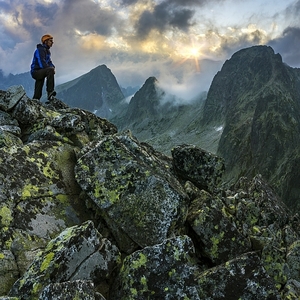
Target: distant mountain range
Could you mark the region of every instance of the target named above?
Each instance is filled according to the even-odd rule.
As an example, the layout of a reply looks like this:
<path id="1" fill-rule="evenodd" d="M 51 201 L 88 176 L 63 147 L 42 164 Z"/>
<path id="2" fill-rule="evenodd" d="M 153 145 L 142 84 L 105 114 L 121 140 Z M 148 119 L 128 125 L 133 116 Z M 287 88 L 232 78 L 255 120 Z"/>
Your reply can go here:
<path id="1" fill-rule="evenodd" d="M 237 52 L 225 62 L 222 68 L 215 76 L 207 93 L 202 93 L 190 103 L 181 102 L 176 95 L 169 95 L 161 89 L 156 78 L 150 76 L 139 90 L 131 89 L 135 94 L 128 103 L 125 99 L 126 90 L 121 88 L 111 70 L 104 65 L 99 66 L 78 78 L 57 87 L 57 97 L 69 105 L 86 109 L 108 119 L 118 127 L 119 131 L 130 129 L 139 140 L 147 142 L 160 151 L 169 154 L 173 146 L 180 144 L 194 144 L 225 158 L 226 166 L 225 178 L 234 184 L 235 180 L 242 176 L 252 177 L 259 173 L 268 181 L 289 207 L 299 210 L 300 206 L 300 188 L 298 184 L 300 177 L 300 69 L 290 67 L 283 63 L 280 54 L 275 54 L 272 48 L 267 46 L 254 46 Z M 29 84 L 26 80 L 26 73 L 9 77 L 3 81 L 3 74 L 0 73 L 0 88 L 5 89 L 12 85 L 22 84 L 27 91 Z M 29 85 L 33 85 L 31 77 Z"/>
<path id="2" fill-rule="evenodd" d="M 32 97 L 34 93 L 34 81 L 31 76 L 29 72 L 14 75 L 12 74 L 7 75 L 9 76 L 5 76 L 2 70 L 0 68 L 0 89 L 3 90 L 7 90 L 10 86 L 17 85 L 22 85 L 27 93 L 28 97 Z"/>

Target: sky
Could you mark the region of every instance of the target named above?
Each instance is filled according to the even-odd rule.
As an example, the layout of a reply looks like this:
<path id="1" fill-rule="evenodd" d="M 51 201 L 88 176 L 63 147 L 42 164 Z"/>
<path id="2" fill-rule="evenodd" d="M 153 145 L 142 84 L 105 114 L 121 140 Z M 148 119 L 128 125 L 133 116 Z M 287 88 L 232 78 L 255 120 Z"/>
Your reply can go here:
<path id="1" fill-rule="evenodd" d="M 76 78 L 103 64 L 111 70 L 121 87 L 140 86 L 151 76 L 155 76 L 163 87 L 172 93 L 189 99 L 200 92 L 208 89 L 213 77 L 221 68 L 224 62 L 238 50 L 257 45 L 270 45 L 276 53 L 280 53 L 285 63 L 292 67 L 300 67 L 300 0 L 164 0 L 4 0 L 0 0 L 0 68 L 6 74 L 19 74 L 29 71 L 33 53 L 43 34 L 51 34 L 54 38 L 54 44 L 51 49 L 52 60 L 56 67 L 56 84 L 60 84 Z"/>

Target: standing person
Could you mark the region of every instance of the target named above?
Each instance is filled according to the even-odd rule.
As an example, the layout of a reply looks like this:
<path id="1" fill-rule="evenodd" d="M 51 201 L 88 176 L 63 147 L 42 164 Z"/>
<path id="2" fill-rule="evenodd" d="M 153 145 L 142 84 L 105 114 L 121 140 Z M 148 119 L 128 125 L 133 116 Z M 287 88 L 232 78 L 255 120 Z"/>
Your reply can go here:
<path id="1" fill-rule="evenodd" d="M 57 94 L 54 90 L 54 81 L 55 67 L 51 60 L 51 56 L 50 49 L 53 45 L 53 37 L 49 34 L 47 34 L 42 36 L 41 40 L 42 44 L 38 44 L 33 56 L 31 67 L 31 75 L 34 80 L 35 78 L 35 83 L 34 94 L 33 99 L 40 99 L 42 95 L 42 91 L 44 84 L 45 77 L 47 79 L 46 84 L 46 88 L 48 96 L 48 101 Z"/>

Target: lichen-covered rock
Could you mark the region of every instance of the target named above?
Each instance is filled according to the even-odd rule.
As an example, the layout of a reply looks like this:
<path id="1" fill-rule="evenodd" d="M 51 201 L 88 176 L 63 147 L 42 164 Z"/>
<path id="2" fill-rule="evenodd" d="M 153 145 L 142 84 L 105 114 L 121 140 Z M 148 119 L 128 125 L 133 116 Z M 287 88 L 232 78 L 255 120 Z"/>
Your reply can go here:
<path id="1" fill-rule="evenodd" d="M 10 114 L 3 111 L 0 111 L 0 130 L 3 131 L 9 132 L 12 134 L 16 135 L 16 137 L 20 137 L 21 133 L 21 128 L 20 128 L 17 120 L 13 118 Z"/>
<path id="2" fill-rule="evenodd" d="M 189 209 L 188 221 L 195 232 L 198 239 L 202 246 L 203 255 L 209 258 L 213 263 L 218 264 L 229 260 L 241 254 L 251 250 L 251 246 L 250 239 L 242 235 L 237 229 L 234 222 L 226 212 L 224 203 L 219 198 L 211 196 L 209 193 L 202 190 L 199 194 L 199 198 L 194 199 Z"/>
<path id="3" fill-rule="evenodd" d="M 289 246 L 288 251 L 286 257 L 287 263 L 289 267 L 290 274 L 289 279 L 294 279 L 298 281 L 300 281 L 300 240 L 298 240 Z"/>
<path id="4" fill-rule="evenodd" d="M 15 145 L 21 145 L 23 144 L 21 138 L 20 140 L 21 132 L 21 128 L 20 128 L 17 120 L 15 119 L 8 113 L 0 110 L 0 148 L 3 147 L 11 147 Z"/>
<path id="5" fill-rule="evenodd" d="M 276 195 L 264 181 L 260 176 L 256 176 L 253 180 L 249 181 L 242 177 L 234 188 L 237 191 L 233 197 L 227 197 L 226 200 L 228 205 L 231 209 L 237 228 L 246 236 L 250 237 L 252 244 L 252 249 L 261 251 L 261 257 L 263 265 L 267 272 L 275 281 L 279 290 L 285 285 L 288 279 L 297 279 L 290 275 L 292 264 L 288 264 L 287 254 L 292 244 L 299 239 L 298 234 L 293 227 L 292 217 L 289 215 L 289 211 Z"/>
<path id="6" fill-rule="evenodd" d="M 274 282 L 268 275 L 264 269 L 257 254 L 252 252 L 241 255 L 241 256 L 203 272 L 199 274 L 197 290 L 201 299 L 211 300 L 232 299 L 255 300 L 260 299 L 268 299 L 270 300 L 281 299 L 280 295 L 277 290 Z"/>
<path id="7" fill-rule="evenodd" d="M 83 280 L 90 280 L 97 284 L 101 279 L 108 278 L 111 273 L 116 266 L 120 258 L 120 254 L 116 246 L 112 245 L 108 240 L 103 239 L 90 220 L 79 226 L 74 226 L 66 229 L 57 237 L 49 242 L 45 250 L 39 253 L 31 265 L 21 278 L 16 281 L 9 293 L 10 296 L 22 297 L 22 299 L 37 299 L 46 286 L 52 283 L 60 283 L 68 281 Z"/>
<path id="8" fill-rule="evenodd" d="M 16 104 L 12 112 L 12 115 L 23 127 L 22 137 L 23 141 L 30 141 L 41 138 L 41 140 L 61 140 L 67 143 L 71 143 L 77 146 L 82 147 L 89 142 L 102 137 L 107 134 L 112 134 L 117 132 L 117 127 L 106 120 L 96 116 L 90 112 L 81 110 L 74 108 L 70 108 L 65 105 L 60 105 L 54 107 L 51 105 L 44 105 L 39 101 L 30 99 L 25 96 Z M 82 140 L 82 135 L 85 138 Z"/>
<path id="9" fill-rule="evenodd" d="M 300 282 L 296 280 L 289 280 L 285 286 L 281 294 L 282 294 L 282 299 L 289 300 L 298 300 L 300 295 Z"/>
<path id="10" fill-rule="evenodd" d="M 11 133 L 11 126 L 9 129 L 5 128 L 2 127 L 4 126 L 1 126 L 0 131 L 0 148 L 5 147 L 19 146 L 23 145 L 23 143 L 21 139 L 16 135 L 13 133 Z"/>
<path id="11" fill-rule="evenodd" d="M 247 230 L 251 229 L 251 225 L 255 224 L 259 226 L 268 226 L 273 224 L 278 228 L 283 228 L 288 223 L 289 217 L 289 211 L 285 205 L 263 179 L 259 174 L 251 180 L 247 180 L 246 178 L 240 178 L 233 188 L 236 192 L 236 197 L 231 204 L 235 206 L 236 215 L 241 227 L 243 223 L 248 225 L 243 230 Z"/>
<path id="12" fill-rule="evenodd" d="M 47 142 L 39 143 L 35 142 L 22 147 L 2 148 L 0 150 L 1 155 L 0 162 L 0 183 L 2 187 L 2 193 L 0 193 L 1 207 L 2 212 L 7 212 L 0 222 L 0 226 L 7 227 L 13 225 L 18 228 L 36 232 L 45 230 L 45 234 L 37 234 L 42 237 L 48 237 L 46 233 L 51 234 L 51 226 L 58 227 L 59 231 L 65 228 L 66 220 L 70 219 L 78 218 L 78 213 L 71 209 L 74 202 L 74 195 L 79 192 L 79 188 L 74 178 L 73 171 L 75 160 L 75 155 L 73 149 L 66 144 L 62 144 L 58 142 Z M 56 210 L 57 215 L 53 214 Z M 8 214 L 13 211 L 15 213 Z"/>
<path id="13" fill-rule="evenodd" d="M 19 271 L 14 256 L 12 252 L 8 250 L 1 250 L 0 253 L 0 292 L 1 290 L 0 296 L 3 292 L 7 292 L 9 287 L 11 287 L 19 276 Z"/>
<path id="14" fill-rule="evenodd" d="M 117 134 L 117 128 L 107 120 L 97 117 L 91 112 L 69 107 L 58 99 L 44 103 L 30 99 L 22 92 L 23 88 L 13 88 L 8 92 L 0 91 L 0 149 L 0 295 L 6 295 L 10 289 L 12 298 L 5 296 L 0 300 L 47 299 L 113 299 L 227 299 L 279 299 L 279 292 L 283 300 L 300 299 L 299 276 L 300 257 L 299 242 L 300 219 L 292 215 L 259 175 L 252 180 L 242 178 L 232 187 L 220 183 L 224 165 L 222 159 L 191 145 L 184 145 L 173 148 L 173 159 L 156 151 L 150 145 L 140 142 L 128 132 Z"/>
<path id="15" fill-rule="evenodd" d="M 281 230 L 278 230 L 275 236 L 272 236 L 272 231 L 267 235 L 267 239 L 266 244 L 262 247 L 261 258 L 262 262 L 266 271 L 275 281 L 279 291 L 285 285 L 289 278 L 296 278 L 290 275 L 291 271 L 289 266 L 286 254 L 287 250 L 282 238 L 281 234 Z"/>
<path id="16" fill-rule="evenodd" d="M 124 261 L 117 279 L 112 288 L 110 299 L 120 299 L 118 300 L 136 299 L 140 300 L 147 299 L 191 299 L 195 300 L 200 299 L 196 288 L 195 273 L 197 269 L 193 261 L 194 247 L 191 239 L 187 236 L 179 236 L 174 238 L 168 239 L 161 244 L 145 247 L 144 249 L 137 251 L 126 257 Z"/>
<path id="17" fill-rule="evenodd" d="M 120 248 L 126 252 L 130 252 L 122 242 L 122 236 L 127 235 L 138 245 L 143 247 L 160 243 L 176 231 L 176 226 L 182 226 L 185 222 L 188 205 L 188 198 L 179 182 L 172 175 L 167 165 L 134 138 L 127 134 L 104 137 L 97 145 L 78 160 L 75 170 L 77 182 L 99 208 L 99 212 L 103 217 L 108 225 L 114 224 L 111 228 Z"/>
<path id="18" fill-rule="evenodd" d="M 66 300 L 64 299 L 73 300 L 101 300 L 101 299 L 105 300 L 106 299 L 99 294 L 95 297 L 94 286 L 93 282 L 91 281 L 75 280 L 77 281 L 70 281 L 66 282 L 49 284 L 50 285 L 46 286 L 39 297 L 40 300 Z"/>
<path id="19" fill-rule="evenodd" d="M 20 100 L 15 106 L 12 111 L 12 117 L 13 117 L 18 121 L 20 125 L 27 125 L 31 124 L 36 126 L 38 124 L 35 124 L 38 119 L 40 118 L 41 114 L 41 109 L 42 105 L 40 101 L 33 99 L 31 99 L 26 96 L 25 96 L 20 99 Z"/>
<path id="20" fill-rule="evenodd" d="M 1 270 L 0 295 L 8 292 L 12 285 L 25 271 L 33 260 L 38 251 L 44 248 L 51 238 L 55 236 L 67 227 L 79 224 L 88 219 L 86 204 L 79 198 L 81 190 L 75 180 L 74 173 L 74 166 L 79 147 L 109 132 L 116 133 L 116 127 L 107 121 L 98 117 L 91 113 L 70 109 L 66 106 L 60 106 L 59 110 L 51 109 L 39 101 L 30 99 L 22 92 L 22 87 L 11 89 L 7 92 L 0 93 L 0 103 L 7 105 L 4 112 L 0 110 L 0 251 L 3 256 L 2 263 L 11 262 L 11 272 L 6 272 L 6 266 Z"/>
<path id="21" fill-rule="evenodd" d="M 0 253 L 13 253 L 15 262 L 18 267 L 18 272 L 6 273 L 7 279 L 0 280 L 0 290 L 7 292 L 12 285 L 7 285 L 7 281 L 15 281 L 25 270 L 32 261 L 37 250 L 45 247 L 49 240 L 67 227 L 78 224 L 87 219 L 86 210 L 84 203 L 80 203 L 78 197 L 80 191 L 79 187 L 75 181 L 74 174 L 75 155 L 73 149 L 67 144 L 48 142 L 37 142 L 21 146 L 6 147 L 0 148 L 0 229 Z M 5 259 L 9 258 L 5 254 Z"/>
<path id="22" fill-rule="evenodd" d="M 20 100 L 22 97 L 26 96 L 26 93 L 23 87 L 22 86 L 18 86 L 14 85 L 16 86 L 11 86 L 6 92 L 3 97 L 0 97 L 0 109 L 4 111 L 8 111 L 12 109 Z"/>
<path id="23" fill-rule="evenodd" d="M 192 182 L 197 186 L 202 189 L 211 191 L 221 183 L 222 176 L 225 168 L 224 160 L 220 157 L 214 155 L 196 146 L 192 145 L 180 145 L 173 148 L 171 152 L 172 153 L 173 161 L 174 168 L 179 177 L 185 180 L 188 180 Z"/>

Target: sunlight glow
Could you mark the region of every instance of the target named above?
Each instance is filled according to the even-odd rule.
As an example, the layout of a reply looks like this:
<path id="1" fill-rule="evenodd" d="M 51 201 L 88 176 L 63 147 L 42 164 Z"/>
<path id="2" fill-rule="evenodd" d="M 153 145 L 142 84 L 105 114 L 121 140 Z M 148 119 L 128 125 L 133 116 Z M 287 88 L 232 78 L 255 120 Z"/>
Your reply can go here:
<path id="1" fill-rule="evenodd" d="M 91 34 L 83 35 L 82 35 L 80 40 L 81 46 L 83 49 L 88 50 L 97 50 L 101 49 L 105 47 L 105 38 L 102 36 L 90 33 Z"/>
<path id="2" fill-rule="evenodd" d="M 193 60 L 195 65 L 196 71 L 198 72 L 200 71 L 199 60 L 201 60 L 204 56 L 202 52 L 204 47 L 205 43 L 203 39 L 203 36 L 198 35 L 198 36 L 193 35 L 188 38 L 189 39 L 184 39 L 174 45 L 176 45 L 175 53 L 177 57 L 181 58 L 181 63 L 183 63 L 188 60 Z"/>
<path id="3" fill-rule="evenodd" d="M 150 41 L 147 41 L 143 42 L 141 46 L 144 52 L 145 51 L 147 53 L 154 53 L 158 52 L 157 43 L 154 41 L 148 40 Z"/>

